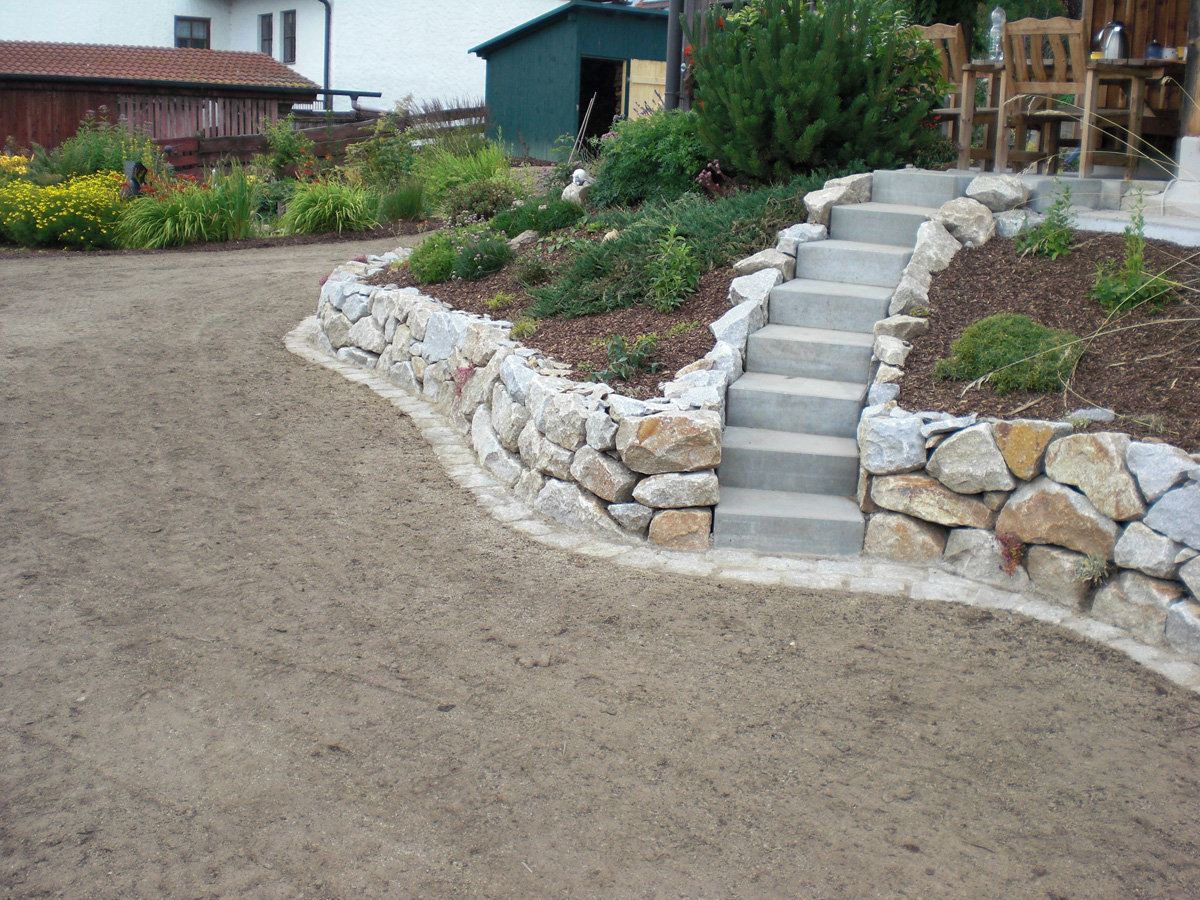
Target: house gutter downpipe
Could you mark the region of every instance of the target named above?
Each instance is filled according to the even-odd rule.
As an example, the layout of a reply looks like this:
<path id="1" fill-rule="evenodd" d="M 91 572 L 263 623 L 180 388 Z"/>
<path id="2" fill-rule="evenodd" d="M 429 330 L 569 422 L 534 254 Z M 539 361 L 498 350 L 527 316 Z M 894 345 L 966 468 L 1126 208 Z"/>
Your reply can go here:
<path id="1" fill-rule="evenodd" d="M 323 83 L 325 112 L 331 112 L 330 76 L 331 60 L 331 40 L 332 10 L 330 0 L 318 0 L 325 8 L 324 57 Z"/>
<path id="2" fill-rule="evenodd" d="M 666 75 L 664 105 L 665 110 L 674 110 L 679 108 L 682 66 L 682 14 L 683 0 L 669 0 L 666 57 Z"/>

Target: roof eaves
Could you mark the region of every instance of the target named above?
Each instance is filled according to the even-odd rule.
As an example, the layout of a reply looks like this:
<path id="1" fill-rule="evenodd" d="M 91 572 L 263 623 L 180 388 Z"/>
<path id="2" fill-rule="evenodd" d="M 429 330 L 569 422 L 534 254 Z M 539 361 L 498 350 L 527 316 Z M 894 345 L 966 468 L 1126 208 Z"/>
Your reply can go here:
<path id="1" fill-rule="evenodd" d="M 526 22 L 468 50 L 468 52 L 486 59 L 489 54 L 527 35 L 546 27 L 554 21 L 565 16 L 570 10 L 575 8 L 619 15 L 631 15 L 638 18 L 649 18 L 653 19 L 666 18 L 668 14 L 666 10 L 644 9 L 636 7 L 594 2 L 586 0 L 573 0 L 565 4 Z"/>

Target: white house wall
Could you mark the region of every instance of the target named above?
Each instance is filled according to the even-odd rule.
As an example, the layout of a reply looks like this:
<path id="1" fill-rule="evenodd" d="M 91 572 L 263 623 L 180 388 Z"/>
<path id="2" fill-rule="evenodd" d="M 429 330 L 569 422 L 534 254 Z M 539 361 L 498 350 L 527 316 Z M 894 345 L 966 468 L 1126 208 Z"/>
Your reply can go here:
<path id="1" fill-rule="evenodd" d="M 403 98 L 479 101 L 485 96 L 486 63 L 467 50 L 561 5 L 557 0 L 510 0 L 502 5 L 488 0 L 333 0 L 331 88 L 383 92 L 383 98 L 362 100 L 364 106 L 387 109 Z M 212 49 L 258 51 L 260 14 L 274 13 L 274 57 L 282 57 L 282 10 L 297 11 L 297 59 L 290 67 L 320 85 L 324 77 L 324 6 L 317 0 L 40 0 L 0 0 L 0 39 L 161 46 L 174 46 L 174 16 L 210 18 Z M 349 102 L 343 98 L 337 108 L 346 108 Z"/>

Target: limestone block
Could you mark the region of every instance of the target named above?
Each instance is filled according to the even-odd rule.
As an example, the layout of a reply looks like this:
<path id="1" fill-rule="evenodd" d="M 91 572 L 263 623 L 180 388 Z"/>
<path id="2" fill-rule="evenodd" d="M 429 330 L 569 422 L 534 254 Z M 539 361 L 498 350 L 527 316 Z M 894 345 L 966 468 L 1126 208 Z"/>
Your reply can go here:
<path id="1" fill-rule="evenodd" d="M 1165 628 L 1165 638 L 1167 644 L 1182 653 L 1200 661 L 1200 604 L 1193 599 L 1185 599 L 1172 604 L 1168 610 Z"/>
<path id="2" fill-rule="evenodd" d="M 1021 180 L 1011 175 L 981 175 L 974 178 L 965 190 L 966 196 L 978 202 L 993 212 L 1012 210 L 1025 204 L 1030 196 L 1031 188 Z"/>
<path id="3" fill-rule="evenodd" d="M 929 438 L 935 435 L 952 433 L 975 425 L 977 417 L 976 413 L 970 413 L 964 416 L 956 417 L 950 416 L 928 420 L 922 426 L 921 431 L 922 437 Z"/>
<path id="4" fill-rule="evenodd" d="M 640 477 L 618 460 L 585 445 L 579 448 L 575 455 L 569 470 L 572 477 L 583 487 L 610 503 L 628 503 L 634 496 L 634 488 Z"/>
<path id="5" fill-rule="evenodd" d="M 984 422 L 969 427 L 950 435 L 939 445 L 930 458 L 927 467 L 928 472 L 952 490 L 965 494 L 978 494 L 987 491 L 1006 491 L 1014 489 L 1017 482 L 1011 475 L 995 439 L 992 424 Z"/>
<path id="6" fill-rule="evenodd" d="M 427 324 L 434 313 L 443 311 L 441 306 L 424 299 L 419 299 L 411 305 L 406 322 L 412 333 L 414 341 L 424 341 Z"/>
<path id="7" fill-rule="evenodd" d="M 618 535 L 623 533 L 620 527 L 607 512 L 607 508 L 595 495 L 583 490 L 575 484 L 550 478 L 538 494 L 534 504 L 535 510 L 548 517 L 569 526 L 603 534 Z"/>
<path id="8" fill-rule="evenodd" d="M 622 420 L 628 418 L 638 418 L 650 414 L 652 411 L 645 402 L 624 396 L 620 394 L 612 394 L 607 397 L 610 414 L 618 423 Z"/>
<path id="9" fill-rule="evenodd" d="M 538 495 L 544 487 L 547 480 L 545 476 L 533 469 L 524 469 L 513 490 L 515 496 L 530 506 L 534 506 Z"/>
<path id="10" fill-rule="evenodd" d="M 576 450 L 586 444 L 586 422 L 590 412 L 583 398 L 576 393 L 555 393 L 548 396 L 541 407 L 542 417 L 541 429 L 548 439 L 570 450 Z"/>
<path id="11" fill-rule="evenodd" d="M 1200 550 L 1200 483 L 1190 481 L 1184 486 L 1168 491 L 1151 507 L 1144 520 L 1145 525 L 1162 534 L 1193 549 Z"/>
<path id="12" fill-rule="evenodd" d="M 1043 476 L 1018 488 L 1001 512 L 995 528 L 997 534 L 1012 534 L 1025 543 L 1061 545 L 1085 554 L 1096 553 L 1112 560 L 1118 529 L 1116 524 L 1097 510 L 1093 504 L 1082 494 Z"/>
<path id="13" fill-rule="evenodd" d="M 850 199 L 851 193 L 849 189 L 843 186 L 834 186 L 807 193 L 804 198 L 804 204 L 809 224 L 828 228 L 830 221 L 832 206 L 855 202 Z"/>
<path id="14" fill-rule="evenodd" d="M 471 436 L 473 448 L 481 464 L 507 486 L 511 487 L 515 485 L 523 470 L 520 459 L 501 445 L 492 426 L 489 410 L 482 407 L 476 410 L 471 421 Z"/>
<path id="15" fill-rule="evenodd" d="M 707 508 L 698 509 L 669 509 L 657 511 L 649 527 L 648 538 L 650 542 L 670 549 L 708 549 L 712 525 L 712 510 Z"/>
<path id="16" fill-rule="evenodd" d="M 1083 554 L 1052 545 L 1032 545 L 1026 548 L 1025 561 L 1026 572 L 1038 591 L 1054 602 L 1077 609 L 1087 607 L 1092 588 L 1089 582 L 1079 576 L 1079 566 L 1085 558 Z"/>
<path id="17" fill-rule="evenodd" d="M 873 331 L 876 336 L 886 335 L 894 337 L 906 342 L 910 342 L 914 339 L 925 335 L 929 330 L 929 323 L 927 318 L 905 315 L 893 315 L 876 322 Z"/>
<path id="18" fill-rule="evenodd" d="M 994 215 L 995 232 L 997 236 L 1004 238 L 1012 238 L 1021 232 L 1035 228 L 1046 218 L 1042 215 L 1028 210 L 1008 210 L 1010 211 L 999 212 Z"/>
<path id="19" fill-rule="evenodd" d="M 532 418 L 539 430 L 544 431 L 544 417 L 547 400 L 570 389 L 573 383 L 563 377 L 555 376 L 535 375 L 528 383 L 524 402 L 529 409 Z"/>
<path id="20" fill-rule="evenodd" d="M 432 314 L 428 319 L 423 340 L 424 346 L 423 356 L 431 363 L 447 358 L 462 342 L 466 334 L 468 320 L 459 313 L 439 311 Z"/>
<path id="21" fill-rule="evenodd" d="M 410 354 L 411 332 L 407 325 L 397 324 L 394 328 L 391 339 L 393 350 L 393 355 L 395 359 L 407 358 Z M 392 319 L 393 322 L 397 320 Z"/>
<path id="22" fill-rule="evenodd" d="M 771 289 L 785 280 L 781 271 L 776 268 L 763 268 L 752 273 L 736 277 L 731 282 L 729 292 L 729 300 L 731 305 L 735 306 L 745 303 L 757 303 L 766 305 Z"/>
<path id="23" fill-rule="evenodd" d="M 783 281 L 791 280 L 794 276 L 796 260 L 794 251 L 790 256 L 775 249 L 766 249 L 734 263 L 733 267 L 735 276 L 747 276 L 768 269 L 774 269 L 779 272 Z"/>
<path id="24" fill-rule="evenodd" d="M 526 392 L 529 385 L 537 375 L 536 371 L 529 366 L 525 358 L 515 353 L 504 358 L 500 374 L 506 389 L 513 400 L 518 403 L 524 404 L 526 400 Z"/>
<path id="25" fill-rule="evenodd" d="M 507 243 L 510 249 L 515 250 L 538 239 L 538 231 L 531 229 L 526 229 L 508 241 Z"/>
<path id="26" fill-rule="evenodd" d="M 324 354 L 331 357 L 336 355 L 336 350 L 326 334 L 323 330 L 318 330 L 316 337 L 316 346 L 319 351 Z"/>
<path id="27" fill-rule="evenodd" d="M 931 219 L 942 224 L 954 239 L 966 246 L 977 247 L 987 242 L 994 235 L 994 223 L 992 213 L 984 204 L 968 197 L 961 197 L 945 202 Z"/>
<path id="28" fill-rule="evenodd" d="M 475 367 L 461 387 L 460 405 L 465 415 L 470 416 L 477 407 L 487 404 L 500 380 L 500 371 L 506 354 L 511 351 L 507 348 L 500 348 L 483 367 Z"/>
<path id="29" fill-rule="evenodd" d="M 1167 614 L 1171 605 L 1184 594 L 1179 583 L 1151 578 L 1137 572 L 1123 571 L 1097 591 L 1091 609 L 1092 617 L 1124 629 L 1143 642 L 1158 645 L 1164 643 Z"/>
<path id="30" fill-rule="evenodd" d="M 361 286 L 345 289 L 345 295 L 341 309 L 343 315 L 353 323 L 358 321 L 369 313 L 370 301 L 369 289 Z"/>
<path id="31" fill-rule="evenodd" d="M 667 472 L 687 472 L 716 468 L 721 462 L 721 421 L 718 413 L 706 410 L 685 412 L 668 411 L 635 419 L 624 419 L 620 422 L 616 438 L 616 445 L 623 462 L 633 470 L 645 474 L 659 474 Z"/>
<path id="32" fill-rule="evenodd" d="M 382 354 L 389 346 L 384 336 L 382 327 L 371 316 L 365 316 L 352 325 L 349 332 L 350 343 L 362 349 L 375 354 Z"/>
<path id="33" fill-rule="evenodd" d="M 1194 461 L 1180 448 L 1164 443 L 1132 442 L 1127 449 L 1126 462 L 1147 502 L 1154 503 L 1168 491 L 1185 483 L 1192 472 L 1200 472 L 1200 465 Z"/>
<path id="34" fill-rule="evenodd" d="M 615 449 L 616 443 L 615 441 L 618 425 L 604 409 L 598 409 L 588 415 L 585 426 L 586 443 L 594 449 L 600 451 Z"/>
<path id="35" fill-rule="evenodd" d="M 907 357 L 912 349 L 912 345 L 901 339 L 893 336 L 880 334 L 875 336 L 873 347 L 873 354 L 876 359 L 887 365 L 903 368 Z"/>
<path id="36" fill-rule="evenodd" d="M 519 451 L 519 437 L 530 418 L 527 408 L 523 405 L 514 402 L 503 384 L 498 383 L 493 386 L 491 402 L 491 410 L 492 424 L 499 441 L 504 448 L 513 452 Z"/>
<path id="37" fill-rule="evenodd" d="M 570 469 L 574 454 L 570 451 L 546 439 L 536 427 L 531 419 L 523 429 L 518 440 L 518 448 L 521 458 L 525 465 L 542 473 L 564 481 L 572 478 Z"/>
<path id="38" fill-rule="evenodd" d="M 1114 549 L 1114 561 L 1118 567 L 1138 570 L 1150 576 L 1168 579 L 1175 578 L 1179 567 L 1175 560 L 1183 546 L 1150 529 L 1140 522 L 1131 522 L 1124 529 Z"/>
<path id="39" fill-rule="evenodd" d="M 386 375 L 387 380 L 397 386 L 416 394 L 421 393 L 421 386 L 415 376 L 412 363 L 408 361 L 394 363 L 387 368 Z"/>
<path id="40" fill-rule="evenodd" d="M 926 562 L 939 558 L 944 550 L 946 542 L 946 528 L 905 515 L 888 512 L 879 512 L 870 516 L 867 525 L 863 552 L 868 555 L 879 556 L 903 562 Z"/>
<path id="41" fill-rule="evenodd" d="M 871 499 L 881 508 L 909 515 L 926 521 L 949 526 L 962 526 L 976 528 L 992 528 L 997 514 L 977 499 L 955 493 L 930 476 L 922 474 L 899 474 L 872 478 L 870 493 Z"/>
<path id="42" fill-rule="evenodd" d="M 394 318 L 396 306 L 396 293 L 388 290 L 376 290 L 370 295 L 369 306 L 370 317 L 382 328 L 386 328 L 388 321 Z"/>
<path id="43" fill-rule="evenodd" d="M 711 471 L 688 473 L 673 472 L 655 475 L 642 479 L 632 491 L 633 498 L 643 505 L 657 509 L 711 506 L 717 504 L 719 499 L 719 489 L 716 473 Z"/>
<path id="44" fill-rule="evenodd" d="M 1042 474 L 1045 451 L 1052 441 L 1071 433 L 1072 429 L 1068 423 L 1018 419 L 994 423 L 994 434 L 999 448 L 1010 470 L 1020 479 L 1029 481 Z"/>
<path id="45" fill-rule="evenodd" d="M 1130 442 L 1129 436 L 1122 433 L 1108 432 L 1104 433 L 1084 433 L 1069 435 L 1052 442 L 1047 449 L 1044 464 L 1046 475 L 1059 483 L 1072 485 L 1080 488 L 1097 509 L 1109 517 L 1119 521 L 1141 518 L 1146 513 L 1146 508 L 1133 477 L 1125 465 L 1125 458 Z"/>
<path id="46" fill-rule="evenodd" d="M 377 370 L 386 377 L 386 371 L 395 363 L 394 350 L 390 345 L 386 345 L 384 349 L 380 354 L 376 364 Z"/>
<path id="47" fill-rule="evenodd" d="M 1011 573 L 1005 570 L 1005 560 L 1001 543 L 992 532 L 980 529 L 960 528 L 950 530 L 942 562 L 950 571 L 967 578 L 1015 591 L 1023 591 L 1029 589 L 1030 581 L 1024 568 L 1018 563 Z"/>
<path id="48" fill-rule="evenodd" d="M 506 332 L 494 326 L 479 322 L 470 322 L 467 326 L 461 349 L 462 355 L 474 365 L 483 366 L 488 363 L 496 352 L 507 340 Z"/>
<path id="49" fill-rule="evenodd" d="M 1181 565 L 1178 573 L 1178 577 L 1186 586 L 1193 597 L 1200 598 L 1200 556 Z"/>
<path id="50" fill-rule="evenodd" d="M 350 321 L 331 307 L 327 307 L 322 322 L 324 332 L 334 349 L 338 350 L 351 344 L 350 333 L 352 325 Z"/>
<path id="51" fill-rule="evenodd" d="M 608 506 L 608 512 L 619 525 L 626 530 L 640 537 L 645 537 L 655 511 L 636 502 L 628 503 L 612 504 Z"/>
<path id="52" fill-rule="evenodd" d="M 427 364 L 422 381 L 422 392 L 424 396 L 432 401 L 437 402 L 442 387 L 450 381 L 448 364 L 444 361 Z"/>
<path id="53" fill-rule="evenodd" d="M 376 369 L 379 356 L 377 354 L 366 351 L 354 346 L 347 346 L 338 350 L 336 356 L 339 359 L 365 369 Z"/>
<path id="54" fill-rule="evenodd" d="M 924 466 L 926 462 L 925 441 L 921 434 L 922 421 L 914 416 L 895 418 L 888 416 L 869 417 L 865 415 L 859 420 L 858 439 L 861 466 L 869 473 L 883 475 L 914 471 Z"/>
<path id="55" fill-rule="evenodd" d="M 847 192 L 845 203 L 851 204 L 868 202 L 871 200 L 873 179 L 871 173 L 860 173 L 827 180 L 823 188 L 845 188 Z"/>
<path id="56" fill-rule="evenodd" d="M 962 244 L 958 241 L 939 222 L 927 221 L 918 228 L 917 239 L 913 255 L 906 269 L 920 268 L 930 273 L 943 271 L 957 252 L 962 249 Z"/>
<path id="57" fill-rule="evenodd" d="M 922 307 L 927 308 L 929 300 L 928 296 L 929 284 L 928 280 L 923 281 L 914 273 L 910 273 L 907 267 L 890 299 L 888 312 L 889 316 L 907 315 Z"/>
<path id="58" fill-rule="evenodd" d="M 796 224 L 777 232 L 775 249 L 794 258 L 797 252 L 797 248 L 800 244 L 827 239 L 828 231 L 824 225 Z"/>
<path id="59" fill-rule="evenodd" d="M 414 355 L 411 359 L 411 364 L 417 381 L 423 383 L 425 371 L 428 366 L 424 359 L 418 355 Z"/>
<path id="60" fill-rule="evenodd" d="M 331 277 L 327 279 L 320 292 L 318 306 L 318 313 L 323 312 L 326 306 L 331 306 L 336 310 L 340 311 L 344 300 L 344 290 L 346 282 Z"/>
<path id="61" fill-rule="evenodd" d="M 872 384 L 868 391 L 867 404 L 871 407 L 887 404 L 896 400 L 900 392 L 900 385 L 893 383 L 886 384 Z"/>

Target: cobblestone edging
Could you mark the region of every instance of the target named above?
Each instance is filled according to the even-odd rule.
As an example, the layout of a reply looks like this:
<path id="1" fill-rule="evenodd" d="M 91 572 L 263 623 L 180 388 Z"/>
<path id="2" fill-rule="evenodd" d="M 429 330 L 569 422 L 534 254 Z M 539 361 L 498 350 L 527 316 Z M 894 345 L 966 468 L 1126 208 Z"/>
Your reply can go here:
<path id="1" fill-rule="evenodd" d="M 463 434 L 428 401 L 370 371 L 318 348 L 319 321 L 311 316 L 284 339 L 288 350 L 301 358 L 323 366 L 375 392 L 413 422 L 454 481 L 470 492 L 493 519 L 543 545 L 613 562 L 630 568 L 724 581 L 783 588 L 844 591 L 902 601 L 952 602 L 982 608 L 1015 612 L 1057 626 L 1118 651 L 1180 687 L 1200 694 L 1200 665 L 1166 647 L 1146 645 L 1121 629 L 1038 597 L 983 584 L 930 567 L 869 558 L 831 559 L 776 557 L 749 551 L 712 549 L 683 551 L 655 547 L 627 536 L 586 533 L 543 518 L 529 504 L 515 497 L 508 487 L 481 466 Z"/>

